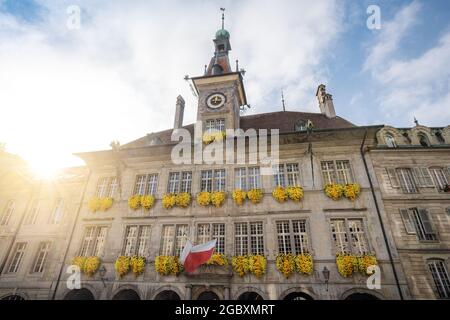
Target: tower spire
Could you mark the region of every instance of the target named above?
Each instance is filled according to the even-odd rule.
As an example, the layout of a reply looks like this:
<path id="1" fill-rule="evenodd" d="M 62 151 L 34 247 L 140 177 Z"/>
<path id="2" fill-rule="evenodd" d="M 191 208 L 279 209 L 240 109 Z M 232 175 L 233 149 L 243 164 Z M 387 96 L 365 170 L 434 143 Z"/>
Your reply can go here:
<path id="1" fill-rule="evenodd" d="M 222 31 L 224 28 L 224 16 L 225 8 L 222 8 L 221 6 L 220 10 L 222 11 Z"/>
<path id="2" fill-rule="evenodd" d="M 287 111 L 285 109 L 285 105 L 284 94 L 283 90 L 281 90 L 282 104 L 283 111 Z"/>

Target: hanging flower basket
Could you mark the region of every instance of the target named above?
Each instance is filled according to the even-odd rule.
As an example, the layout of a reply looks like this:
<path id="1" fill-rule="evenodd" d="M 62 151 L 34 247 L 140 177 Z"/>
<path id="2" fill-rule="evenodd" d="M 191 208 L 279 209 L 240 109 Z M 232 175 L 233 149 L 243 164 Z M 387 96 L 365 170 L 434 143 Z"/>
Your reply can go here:
<path id="1" fill-rule="evenodd" d="M 176 202 L 176 195 L 172 193 L 167 193 L 169 194 L 164 194 L 162 200 L 162 204 L 165 209 L 169 209 L 175 206 Z"/>
<path id="2" fill-rule="evenodd" d="M 275 200 L 281 203 L 285 202 L 287 200 L 287 196 L 286 192 L 284 188 L 280 186 L 278 186 L 273 190 L 272 194 Z"/>
<path id="3" fill-rule="evenodd" d="M 254 204 L 260 203 L 261 200 L 263 196 L 263 193 L 261 189 L 252 189 L 248 191 L 247 194 L 248 199 Z"/>
<path id="4" fill-rule="evenodd" d="M 351 201 L 355 201 L 358 196 L 359 196 L 360 192 L 360 188 L 359 184 L 354 183 L 352 184 L 348 184 L 344 186 L 343 185 L 344 192 L 344 196 Z"/>
<path id="5" fill-rule="evenodd" d="M 327 184 L 324 189 L 326 195 L 333 200 L 337 201 L 338 200 L 343 196 L 344 192 L 344 187 L 340 184 Z"/>
<path id="6" fill-rule="evenodd" d="M 128 202 L 129 208 L 136 210 L 140 207 L 141 203 L 141 196 L 139 195 L 134 195 L 129 197 Z"/>
<path id="7" fill-rule="evenodd" d="M 216 191 L 211 193 L 211 203 L 217 208 L 222 206 L 226 198 L 226 192 L 220 191 Z"/>
<path id="8" fill-rule="evenodd" d="M 232 197 L 235 203 L 239 206 L 243 205 L 243 203 L 245 200 L 247 195 L 246 192 L 240 189 L 233 190 Z"/>
<path id="9" fill-rule="evenodd" d="M 140 197 L 140 204 L 144 209 L 148 210 L 152 208 L 154 204 L 155 200 L 154 196 L 152 195 L 144 195 Z"/>
<path id="10" fill-rule="evenodd" d="M 177 275 L 182 271 L 183 267 L 179 261 L 178 257 L 174 256 L 157 256 L 155 259 L 155 270 L 161 275 L 167 276 L 168 275 Z"/>
<path id="11" fill-rule="evenodd" d="M 286 193 L 290 200 L 297 202 L 301 201 L 304 195 L 303 188 L 299 186 L 290 186 L 286 188 Z"/>
<path id="12" fill-rule="evenodd" d="M 201 206 L 205 207 L 209 205 L 211 202 L 211 194 L 212 193 L 204 191 L 206 192 L 201 192 L 197 194 L 197 203 Z"/>

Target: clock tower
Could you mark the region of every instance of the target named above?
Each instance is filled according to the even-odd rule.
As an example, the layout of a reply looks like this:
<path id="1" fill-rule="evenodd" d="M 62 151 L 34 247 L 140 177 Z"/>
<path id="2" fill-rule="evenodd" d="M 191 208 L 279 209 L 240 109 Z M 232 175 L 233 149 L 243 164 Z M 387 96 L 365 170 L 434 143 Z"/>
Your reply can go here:
<path id="1" fill-rule="evenodd" d="M 229 60 L 229 51 L 231 50 L 230 39 L 230 33 L 224 29 L 224 16 L 222 13 L 222 28 L 216 32 L 214 41 L 215 51 L 208 66 L 205 66 L 205 72 L 203 76 L 195 77 L 191 78 L 198 95 L 198 101 L 197 120 L 202 122 L 204 131 L 210 131 L 214 129 L 221 131 L 228 129 L 239 129 L 240 109 L 247 105 L 246 97 L 243 82 L 243 71 L 239 71 L 236 62 L 236 70 L 232 71 Z"/>

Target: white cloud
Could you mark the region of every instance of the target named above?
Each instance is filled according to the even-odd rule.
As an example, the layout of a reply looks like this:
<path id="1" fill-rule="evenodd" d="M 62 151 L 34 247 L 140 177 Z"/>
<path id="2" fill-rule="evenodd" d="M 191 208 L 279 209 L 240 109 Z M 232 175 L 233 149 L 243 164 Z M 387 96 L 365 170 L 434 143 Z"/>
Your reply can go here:
<path id="1" fill-rule="evenodd" d="M 123 143 L 152 132 L 172 127 L 175 101 L 178 94 L 182 94 L 187 102 L 185 124 L 195 121 L 196 102 L 183 78 L 186 73 L 192 76 L 200 75 L 213 53 L 212 37 L 220 25 L 220 15 L 217 9 L 224 4 L 205 2 L 174 2 L 166 3 L 142 1 L 129 2 L 117 1 L 79 1 L 82 11 L 81 29 L 72 31 L 66 28 L 67 5 L 58 1 L 38 1 L 45 8 L 41 21 L 30 24 L 5 13 L 0 14 L 0 101 L 2 112 L 0 123 L 0 136 L 7 144 L 7 148 L 26 157 L 46 161 L 52 158 L 58 163 L 73 164 L 72 152 L 107 149 L 110 141 L 116 138 Z M 252 112 L 274 111 L 280 104 L 279 100 L 280 88 L 284 88 L 288 109 L 318 111 L 314 97 L 315 89 L 319 82 L 326 82 L 327 73 L 323 63 L 329 49 L 339 36 L 343 10 L 334 0 L 311 2 L 301 1 L 273 2 L 253 0 L 242 3 L 227 2 L 226 28 L 231 32 L 231 62 L 234 67 L 234 59 L 240 59 L 240 66 L 246 69 L 245 83 Z"/>
<path id="2" fill-rule="evenodd" d="M 393 20 L 386 23 L 385 28 L 372 46 L 372 50 L 365 62 L 366 71 L 369 70 L 379 86 L 377 100 L 381 111 L 391 123 L 402 125 L 411 126 L 415 115 L 422 124 L 432 126 L 446 126 L 450 121 L 449 95 L 450 83 L 449 79 L 450 73 L 448 66 L 450 62 L 450 32 L 443 34 L 435 45 L 416 57 L 408 58 L 401 57 L 405 52 L 401 50 L 401 42 L 411 34 L 407 33 L 419 18 L 420 6 L 416 1 L 398 11 Z"/>

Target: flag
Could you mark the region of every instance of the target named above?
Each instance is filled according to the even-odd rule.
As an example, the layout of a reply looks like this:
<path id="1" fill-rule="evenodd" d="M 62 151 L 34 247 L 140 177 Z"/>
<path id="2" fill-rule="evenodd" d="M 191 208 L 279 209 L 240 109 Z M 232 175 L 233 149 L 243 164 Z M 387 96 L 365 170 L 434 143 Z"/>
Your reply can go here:
<path id="1" fill-rule="evenodd" d="M 208 261 L 211 257 L 214 252 L 216 244 L 217 239 L 208 242 L 200 245 L 193 246 L 191 242 L 188 240 L 180 256 L 180 260 L 184 267 L 187 272 L 193 272 L 200 266 Z"/>

